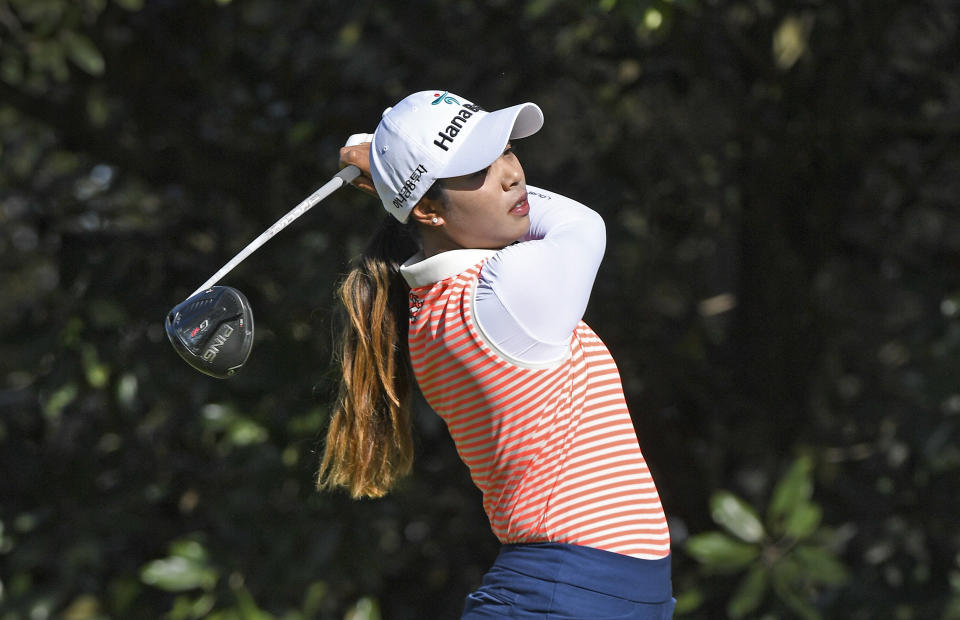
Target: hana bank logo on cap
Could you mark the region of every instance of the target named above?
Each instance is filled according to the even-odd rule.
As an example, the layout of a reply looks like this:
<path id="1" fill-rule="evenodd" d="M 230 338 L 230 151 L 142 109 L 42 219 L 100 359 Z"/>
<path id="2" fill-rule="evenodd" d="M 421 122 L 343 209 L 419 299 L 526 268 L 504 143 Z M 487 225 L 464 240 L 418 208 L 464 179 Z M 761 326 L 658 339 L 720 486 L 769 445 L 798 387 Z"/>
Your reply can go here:
<path id="1" fill-rule="evenodd" d="M 453 117 L 448 120 L 445 126 L 437 132 L 439 139 L 434 139 L 433 144 L 444 151 L 448 151 L 454 140 L 464 129 L 467 123 L 475 114 L 484 112 L 481 107 L 470 103 L 460 104 L 455 98 L 444 93 L 434 100 L 433 105 L 442 100 L 448 103 L 455 103 L 462 106 Z"/>
<path id="2" fill-rule="evenodd" d="M 434 90 L 414 93 L 385 111 L 373 137 L 370 154 L 371 175 L 385 209 L 400 221 L 406 221 L 411 210 L 436 180 L 464 175 L 486 168 L 502 153 L 508 141 L 529 136 L 539 130 L 543 122 L 542 112 L 535 104 L 525 103 L 489 113 L 461 96 L 445 91 Z"/>
<path id="3" fill-rule="evenodd" d="M 449 91 L 445 91 L 441 94 L 435 93 L 436 99 L 432 103 L 432 105 L 437 105 L 442 102 L 449 104 L 455 104 L 459 105 L 460 102 L 454 97 L 448 94 Z"/>

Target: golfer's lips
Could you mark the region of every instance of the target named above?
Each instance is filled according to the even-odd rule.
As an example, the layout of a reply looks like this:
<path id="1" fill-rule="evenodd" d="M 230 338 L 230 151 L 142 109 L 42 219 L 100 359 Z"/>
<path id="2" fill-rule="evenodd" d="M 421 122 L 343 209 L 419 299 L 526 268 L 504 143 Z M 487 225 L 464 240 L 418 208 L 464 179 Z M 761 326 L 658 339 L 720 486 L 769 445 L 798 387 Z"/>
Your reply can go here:
<path id="1" fill-rule="evenodd" d="M 509 212 L 514 215 L 521 216 L 526 216 L 529 212 L 529 208 L 528 197 L 526 193 L 524 193 L 520 200 L 511 208 Z"/>

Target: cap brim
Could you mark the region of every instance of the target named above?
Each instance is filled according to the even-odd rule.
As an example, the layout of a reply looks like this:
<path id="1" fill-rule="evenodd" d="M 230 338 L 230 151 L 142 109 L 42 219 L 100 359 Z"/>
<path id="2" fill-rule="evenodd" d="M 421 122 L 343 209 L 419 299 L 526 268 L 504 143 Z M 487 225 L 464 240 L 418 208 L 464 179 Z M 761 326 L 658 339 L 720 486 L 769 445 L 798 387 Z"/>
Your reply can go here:
<path id="1" fill-rule="evenodd" d="M 543 115 L 541 109 L 534 103 L 525 103 L 492 112 L 481 117 L 466 137 L 465 141 L 437 174 L 437 178 L 450 178 L 472 173 L 487 167 L 499 157 L 510 140 L 524 138 L 537 132 L 543 126 Z"/>

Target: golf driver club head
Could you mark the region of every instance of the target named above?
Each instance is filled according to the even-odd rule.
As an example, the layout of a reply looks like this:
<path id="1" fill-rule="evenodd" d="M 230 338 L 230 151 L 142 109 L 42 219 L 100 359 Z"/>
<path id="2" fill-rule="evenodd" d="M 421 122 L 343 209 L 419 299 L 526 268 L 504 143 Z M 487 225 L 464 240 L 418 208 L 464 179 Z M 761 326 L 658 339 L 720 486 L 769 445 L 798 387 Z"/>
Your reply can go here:
<path id="1" fill-rule="evenodd" d="M 225 286 L 213 286 L 190 297 L 172 309 L 168 314 L 165 321 L 166 333 L 175 350 L 186 362 L 199 371 L 217 378 L 227 378 L 235 374 L 243 365 L 248 358 L 252 348 L 254 328 L 252 310 L 247 299 L 239 290 Z"/>

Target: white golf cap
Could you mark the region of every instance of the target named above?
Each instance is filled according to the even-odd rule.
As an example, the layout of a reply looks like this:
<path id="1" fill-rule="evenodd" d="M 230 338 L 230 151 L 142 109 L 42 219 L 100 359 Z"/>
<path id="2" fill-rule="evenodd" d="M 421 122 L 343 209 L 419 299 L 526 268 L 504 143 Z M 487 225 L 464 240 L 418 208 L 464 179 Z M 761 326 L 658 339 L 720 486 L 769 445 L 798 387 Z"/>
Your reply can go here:
<path id="1" fill-rule="evenodd" d="M 478 171 L 490 165 L 499 157 L 510 140 L 524 138 L 537 132 L 543 126 L 543 113 L 534 103 L 525 103 L 492 112 L 488 112 L 462 97 L 445 91 L 431 90 L 412 94 L 385 111 L 373 137 L 370 154 L 371 176 L 385 209 L 400 221 L 406 221 L 410 212 L 431 185 L 438 179 L 454 177 Z"/>

